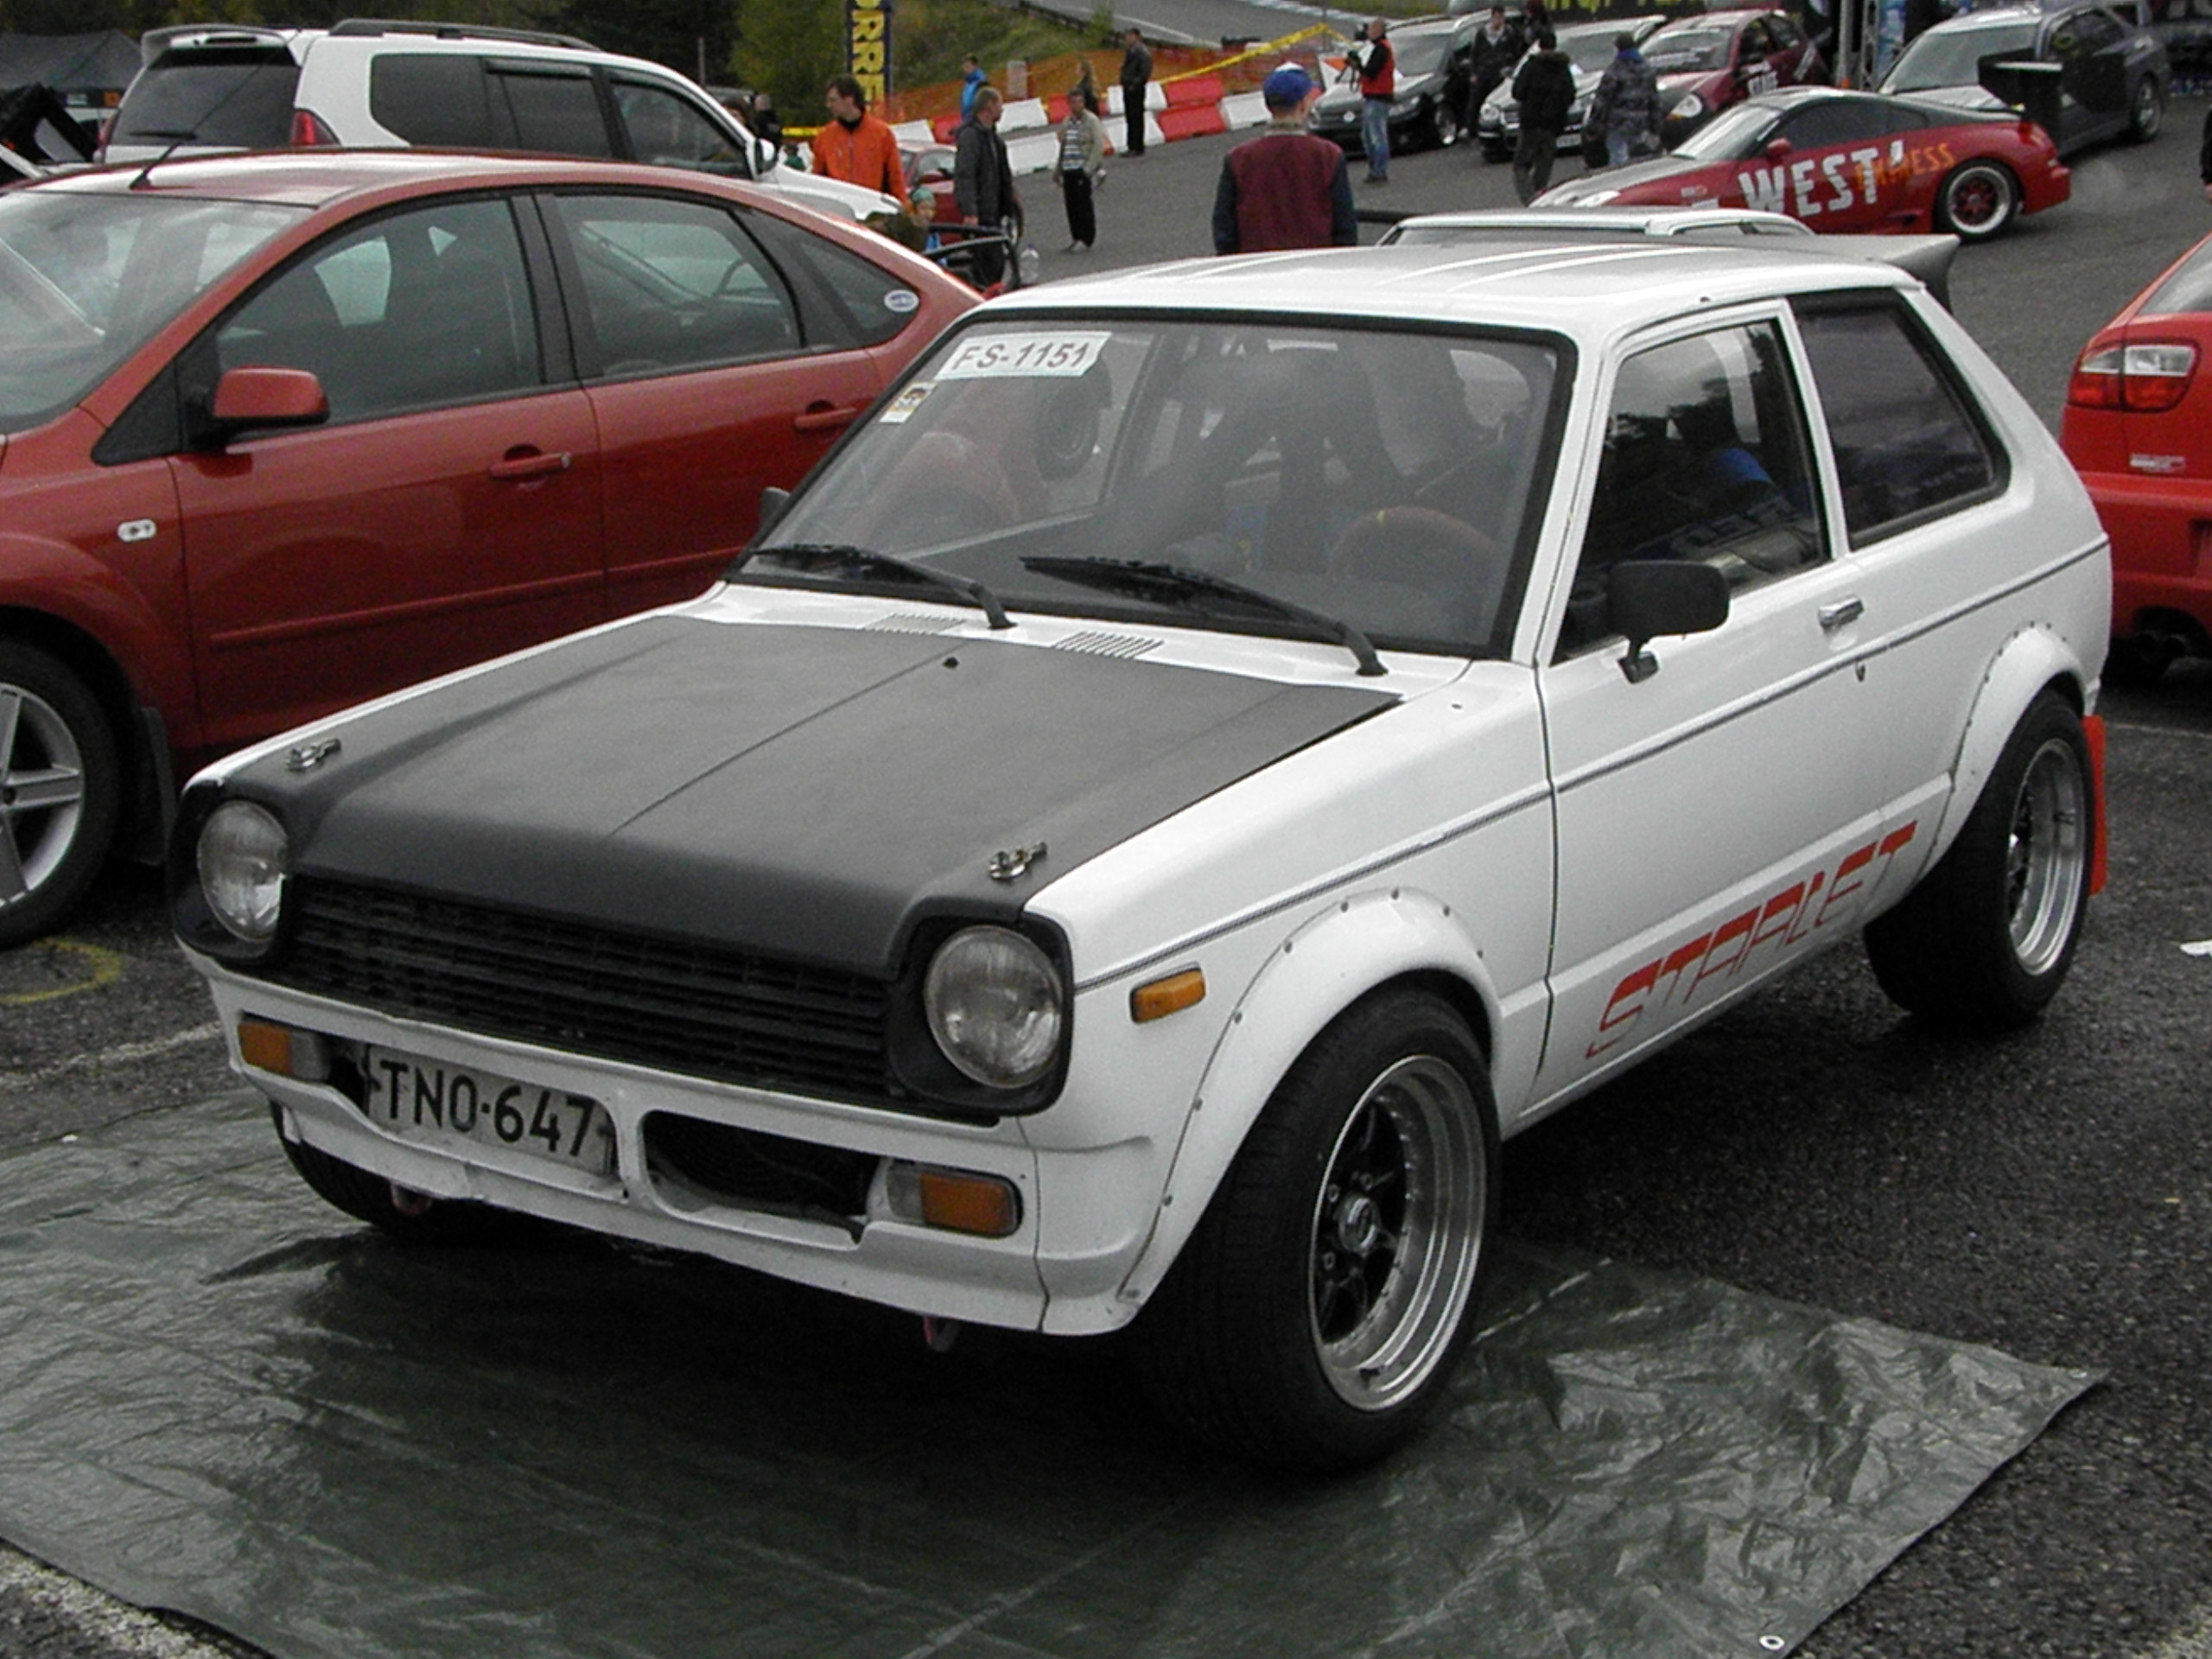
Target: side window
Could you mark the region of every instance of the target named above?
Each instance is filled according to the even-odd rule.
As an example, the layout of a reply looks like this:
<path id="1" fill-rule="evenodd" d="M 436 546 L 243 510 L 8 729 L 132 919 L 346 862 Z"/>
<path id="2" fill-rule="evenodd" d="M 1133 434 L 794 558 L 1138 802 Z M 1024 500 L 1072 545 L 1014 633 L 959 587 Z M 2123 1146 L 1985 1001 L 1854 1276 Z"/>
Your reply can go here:
<path id="1" fill-rule="evenodd" d="M 322 382 L 334 423 L 531 391 L 541 383 L 537 325 L 523 257 L 509 208 L 504 201 L 475 199 L 388 216 L 327 243 L 259 290 L 213 336 L 213 361 L 191 378 L 203 392 L 228 368 L 246 365 L 296 367 L 314 372 Z"/>
<path id="2" fill-rule="evenodd" d="M 766 213 L 747 215 L 746 223 L 798 287 L 808 324 L 805 333 L 810 343 L 871 346 L 890 339 L 910 323 L 919 309 L 919 299 L 903 276 L 834 243 Z"/>
<path id="3" fill-rule="evenodd" d="M 596 344 L 598 373 L 611 376 L 652 374 L 796 353 L 804 343 L 791 296 L 779 276 L 728 212 L 709 204 L 655 196 L 561 196 L 553 199 L 582 282 L 587 317 Z"/>
<path id="4" fill-rule="evenodd" d="M 1994 494 L 2005 481 L 2003 455 L 1939 356 L 1901 308 L 1883 301 L 1838 308 L 1806 308 L 1799 320 L 1836 461 L 1847 531 L 1856 545 Z"/>
<path id="5" fill-rule="evenodd" d="M 612 158 L 613 147 L 594 85 L 587 73 L 546 73 L 532 66 L 493 65 L 491 79 L 495 97 L 504 100 L 517 148 L 531 151 L 582 157 Z"/>
<path id="6" fill-rule="evenodd" d="M 612 81 L 613 94 L 637 162 L 744 176 L 738 148 L 731 134 L 697 105 L 668 89 L 618 78 Z"/>
<path id="7" fill-rule="evenodd" d="M 379 53 L 371 61 L 369 93 L 371 118 L 380 126 L 411 144 L 482 149 L 499 146 L 499 133 L 494 124 L 481 60 L 471 55 L 417 53 Z"/>
<path id="8" fill-rule="evenodd" d="M 1797 149 L 1810 149 L 1884 137 L 1894 132 L 1917 127 L 1921 122 L 1908 110 L 1887 108 L 1879 100 L 1853 99 L 1822 99 L 1794 111 L 1786 119 L 1780 132 Z"/>
<path id="9" fill-rule="evenodd" d="M 1777 326 L 1763 322 L 1700 334 L 1640 352 L 1624 361 L 1615 383 L 1590 516 L 1560 643 L 1560 655 L 1572 655 L 1610 638 L 1605 620 L 1607 574 L 1613 564 L 1630 560 L 1687 559 L 1713 563 L 1739 589 L 1823 561 L 1827 548 L 1815 505 L 1802 407 Z"/>
<path id="10" fill-rule="evenodd" d="M 1777 15 L 1766 19 L 1775 49 L 1785 51 L 1799 45 L 1804 38 L 1794 22 L 1787 17 Z"/>
<path id="11" fill-rule="evenodd" d="M 1743 66 L 1751 66 L 1767 57 L 1773 49 L 1764 21 L 1754 21 L 1745 25 L 1738 37 L 1736 62 Z"/>
<path id="12" fill-rule="evenodd" d="M 2126 31 L 2117 20 L 2101 11 L 2090 11 L 2081 15 L 2075 22 L 2078 50 L 2084 54 L 2102 50 L 2119 41 Z"/>

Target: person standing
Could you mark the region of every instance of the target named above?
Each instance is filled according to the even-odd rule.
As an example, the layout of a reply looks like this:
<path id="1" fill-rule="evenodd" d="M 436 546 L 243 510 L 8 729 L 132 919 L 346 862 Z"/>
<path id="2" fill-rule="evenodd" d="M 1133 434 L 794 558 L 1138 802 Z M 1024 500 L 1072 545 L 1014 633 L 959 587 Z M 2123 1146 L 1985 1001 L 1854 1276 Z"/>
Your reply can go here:
<path id="1" fill-rule="evenodd" d="M 1093 188 L 1104 162 L 1105 140 L 1103 124 L 1080 91 L 1070 96 L 1066 115 L 1061 125 L 1055 177 L 1062 191 L 1071 238 L 1069 251 L 1089 251 L 1097 238 Z"/>
<path id="2" fill-rule="evenodd" d="M 1133 26 L 1126 29 L 1124 52 L 1117 79 L 1122 94 L 1127 127 L 1127 140 L 1123 153 L 1131 157 L 1141 157 L 1145 150 L 1147 91 L 1153 74 L 1153 60 L 1139 29 Z"/>
<path id="3" fill-rule="evenodd" d="M 954 175 L 956 205 L 963 220 L 1003 234 L 1010 243 L 1018 232 L 1020 209 L 1006 146 L 996 130 L 1002 111 L 1002 98 L 996 89 L 985 85 L 977 90 L 969 118 L 957 133 Z M 972 278 L 978 288 L 987 289 L 1002 277 L 1006 266 L 1007 245 L 988 238 L 978 238 L 973 245 Z"/>
<path id="4" fill-rule="evenodd" d="M 1096 80 L 1094 67 L 1089 58 L 1085 57 L 1079 61 L 1078 78 L 1070 94 L 1071 100 L 1080 99 L 1093 115 L 1103 117 L 1104 112 L 1103 101 Z"/>
<path id="5" fill-rule="evenodd" d="M 1520 129 L 1511 169 L 1517 197 L 1524 206 L 1548 188 L 1560 137 L 1567 124 L 1574 97 L 1572 62 L 1557 47 L 1554 33 L 1547 27 L 1538 35 L 1535 47 L 1514 77 L 1510 92 L 1519 108 Z"/>
<path id="6" fill-rule="evenodd" d="M 749 125 L 761 153 L 755 158 L 758 170 L 766 171 L 781 164 L 783 129 L 769 92 L 761 91 L 755 93 L 751 101 Z"/>
<path id="7" fill-rule="evenodd" d="M 1484 104 L 1497 86 L 1515 72 L 1514 67 L 1526 49 L 1527 43 L 1509 21 L 1503 5 L 1492 5 L 1483 29 L 1476 35 L 1470 52 L 1469 80 L 1462 124 L 1465 131 L 1474 131 Z"/>
<path id="8" fill-rule="evenodd" d="M 1639 51 L 1634 35 L 1624 32 L 1615 36 L 1616 55 L 1603 74 L 1586 118 L 1586 130 L 1602 136 L 1608 164 L 1619 167 L 1638 154 L 1654 153 L 1659 147 L 1662 115 L 1656 77 Z"/>
<path id="9" fill-rule="evenodd" d="M 1218 181 L 1213 218 L 1214 246 L 1220 255 L 1357 245 L 1357 225 L 1345 155 L 1338 145 L 1306 130 L 1306 117 L 1321 88 L 1301 67 L 1286 64 L 1269 73 L 1261 90 L 1269 118 L 1266 131 L 1230 150 Z"/>
<path id="10" fill-rule="evenodd" d="M 963 56 L 959 110 L 961 121 L 964 123 L 971 118 L 976 93 L 988 83 L 978 59 L 972 54 Z"/>
<path id="11" fill-rule="evenodd" d="M 1389 114 L 1395 87 L 1395 55 L 1387 37 L 1388 22 L 1377 16 L 1368 24 L 1363 41 L 1353 48 L 1362 99 L 1361 133 L 1368 168 L 1364 182 L 1387 184 L 1389 156 Z"/>
<path id="12" fill-rule="evenodd" d="M 849 74 L 832 77 L 825 89 L 824 100 L 832 120 L 816 133 L 812 144 L 814 173 L 881 192 L 903 201 L 906 191 L 896 139 L 887 124 L 867 112 L 864 94 L 858 80 Z"/>

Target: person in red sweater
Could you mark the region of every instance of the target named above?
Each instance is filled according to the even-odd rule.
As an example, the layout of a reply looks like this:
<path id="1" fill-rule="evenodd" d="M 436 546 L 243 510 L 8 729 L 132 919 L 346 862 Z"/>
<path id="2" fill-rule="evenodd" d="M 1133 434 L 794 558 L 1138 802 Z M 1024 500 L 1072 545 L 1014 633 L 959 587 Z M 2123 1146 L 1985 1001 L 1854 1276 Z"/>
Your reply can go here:
<path id="1" fill-rule="evenodd" d="M 864 95 L 856 79 L 848 74 L 831 78 L 823 94 L 832 122 L 817 130 L 812 141 L 813 172 L 882 192 L 903 202 L 906 196 L 903 170 L 894 135 L 887 124 L 867 112 Z"/>
<path id="2" fill-rule="evenodd" d="M 1215 249 L 1221 254 L 1357 245 L 1357 227 L 1345 155 L 1336 144 L 1305 130 L 1306 115 L 1321 88 L 1302 68 L 1287 64 L 1268 74 L 1261 91 L 1270 118 L 1265 133 L 1234 148 L 1225 159 L 1217 188 L 1213 219 Z"/>

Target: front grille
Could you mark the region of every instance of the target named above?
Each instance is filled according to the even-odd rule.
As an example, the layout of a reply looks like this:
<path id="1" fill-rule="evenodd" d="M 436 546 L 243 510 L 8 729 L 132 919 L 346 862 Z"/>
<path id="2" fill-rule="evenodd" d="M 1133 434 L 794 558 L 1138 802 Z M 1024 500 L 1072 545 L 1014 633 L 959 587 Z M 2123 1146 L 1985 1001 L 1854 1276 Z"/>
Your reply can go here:
<path id="1" fill-rule="evenodd" d="M 708 1193 L 752 1207 L 803 1214 L 822 1214 L 849 1221 L 862 1217 L 878 1159 L 874 1156 L 661 1111 L 647 1115 L 642 1128 L 649 1169 L 657 1175 L 672 1175 Z"/>
<path id="2" fill-rule="evenodd" d="M 707 1078 L 876 1102 L 900 1095 L 885 1057 L 886 985 L 861 975 L 792 963 L 727 948 L 323 880 L 295 879 L 295 926 L 289 946 L 261 972 L 278 984 L 453 1027 Z"/>

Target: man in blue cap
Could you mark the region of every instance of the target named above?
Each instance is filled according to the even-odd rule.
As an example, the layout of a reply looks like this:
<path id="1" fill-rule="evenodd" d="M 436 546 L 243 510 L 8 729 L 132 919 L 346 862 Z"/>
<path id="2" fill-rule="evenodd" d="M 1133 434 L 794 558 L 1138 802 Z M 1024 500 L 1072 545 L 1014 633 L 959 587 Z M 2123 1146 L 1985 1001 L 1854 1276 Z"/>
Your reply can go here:
<path id="1" fill-rule="evenodd" d="M 1264 133 L 1233 149 L 1225 158 L 1217 192 L 1212 224 L 1216 250 L 1222 254 L 1357 245 L 1358 229 L 1344 153 L 1336 145 L 1306 130 L 1306 115 L 1321 90 L 1313 77 L 1297 65 L 1286 64 L 1268 74 L 1261 90 L 1269 118 Z"/>

